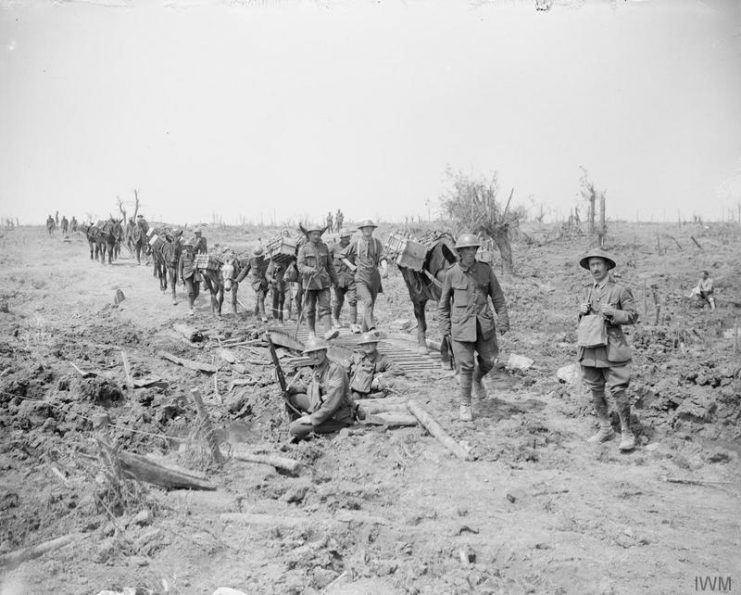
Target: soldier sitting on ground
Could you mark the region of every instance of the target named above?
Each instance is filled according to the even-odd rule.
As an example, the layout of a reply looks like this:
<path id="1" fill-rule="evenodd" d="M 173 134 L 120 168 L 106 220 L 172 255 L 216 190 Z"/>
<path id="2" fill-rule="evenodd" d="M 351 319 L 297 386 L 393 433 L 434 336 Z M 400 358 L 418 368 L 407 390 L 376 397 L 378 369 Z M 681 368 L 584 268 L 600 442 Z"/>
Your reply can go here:
<path id="1" fill-rule="evenodd" d="M 692 291 L 690 295 L 691 298 L 695 298 L 701 301 L 703 306 L 706 304 L 710 305 L 711 310 L 715 310 L 714 289 L 714 281 L 707 270 L 703 270 L 702 276 L 697 285 Z"/>
<path id="2" fill-rule="evenodd" d="M 293 386 L 288 389 L 288 397 L 292 405 L 306 414 L 291 422 L 289 429 L 292 441 L 296 442 L 307 437 L 312 433 L 328 433 L 335 432 L 354 423 L 354 416 L 349 397 L 348 377 L 343 367 L 329 360 L 327 356 L 328 344 L 320 338 L 311 338 L 307 343 L 302 353 L 311 359 L 312 373 L 308 383 Z"/>
<path id="3" fill-rule="evenodd" d="M 378 352 L 377 347 L 379 339 L 375 333 L 369 332 L 364 334 L 358 344 L 358 349 L 353 354 L 350 365 L 350 385 L 351 397 L 353 401 L 370 397 L 380 398 L 385 397 L 394 386 L 393 377 L 400 374 L 392 362 L 385 356 Z"/>

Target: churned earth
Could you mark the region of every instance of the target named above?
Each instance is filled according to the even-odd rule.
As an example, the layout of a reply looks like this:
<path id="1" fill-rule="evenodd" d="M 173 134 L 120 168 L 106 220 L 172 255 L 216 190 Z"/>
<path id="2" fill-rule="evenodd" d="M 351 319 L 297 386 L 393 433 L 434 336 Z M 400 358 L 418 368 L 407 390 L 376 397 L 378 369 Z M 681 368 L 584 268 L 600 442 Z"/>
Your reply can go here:
<path id="1" fill-rule="evenodd" d="M 252 313 L 255 296 L 245 284 L 241 289 L 239 315 L 212 316 L 207 296 L 200 297 L 196 317 L 187 317 L 187 299 L 179 285 L 177 305 L 161 292 L 149 266 L 137 265 L 126 250 L 112 266 L 91 261 L 83 236 L 49 238 L 40 226 L 3 230 L 0 240 L 0 593 L 97 593 L 101 592 L 212 593 L 221 586 L 257 593 L 696 593 L 699 579 L 731 577 L 734 590 L 741 584 L 741 472 L 741 355 L 734 351 L 734 332 L 741 309 L 741 228 L 733 225 L 673 225 L 613 223 L 607 243 L 620 262 L 616 272 L 634 293 L 642 321 L 628 333 L 635 350 L 634 411 L 640 446 L 631 454 L 619 454 L 616 441 L 593 447 L 583 441 L 595 428 L 589 397 L 579 383 L 558 380 L 556 371 L 574 362 L 577 293 L 590 279 L 576 264 L 587 238 L 544 225 L 525 228 L 515 240 L 516 276 L 501 279 L 512 320 L 512 331 L 501 339 L 500 365 L 487 381 L 490 398 L 474 404 L 475 422 L 457 422 L 456 379 L 449 370 L 425 370 L 402 379 L 393 398 L 413 398 L 477 459 L 460 461 L 422 428 L 357 427 L 296 445 L 287 445 L 287 423 L 268 352 L 259 339 L 265 327 Z M 165 490 L 120 476 L 102 443 L 201 474 L 217 491 Z M 412 310 L 401 276 L 393 267 L 378 306 L 380 328 L 415 334 Z M 224 244 L 245 253 L 277 229 L 206 228 L 209 245 Z M 212 463 L 190 395 L 199 388 L 228 460 L 222 466 Z M 238 461 L 229 454 L 240 447 L 301 461 L 298 474 L 279 473 L 271 466 Z M 717 283 L 717 312 L 695 308 L 686 298 L 703 269 L 710 270 Z M 16 564 L 11 558 L 19 550 L 68 535 L 70 544 Z M 189 370 L 160 357 L 162 352 L 218 367 L 215 374 Z M 202 340 L 193 343 L 172 329 L 179 322 L 199 329 Z M 520 370 L 512 354 L 532 359 L 532 366 Z M 136 388 L 128 386 L 122 352 L 128 362 Z M 395 226 L 379 228 L 382 239 Z M 126 300 L 114 305 L 119 288 Z M 427 309 L 435 330 L 433 303 Z"/>

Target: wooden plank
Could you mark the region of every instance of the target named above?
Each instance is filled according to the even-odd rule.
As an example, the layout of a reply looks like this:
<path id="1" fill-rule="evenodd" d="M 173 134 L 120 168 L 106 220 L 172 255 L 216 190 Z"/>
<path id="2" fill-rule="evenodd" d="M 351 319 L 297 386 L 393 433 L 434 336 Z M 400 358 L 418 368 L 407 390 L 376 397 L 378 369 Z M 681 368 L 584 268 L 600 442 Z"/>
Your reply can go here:
<path id="1" fill-rule="evenodd" d="M 451 437 L 434 418 L 417 403 L 411 399 L 408 403 L 408 409 L 428 431 L 433 436 L 445 447 L 462 460 L 467 461 L 472 460 L 470 453 Z"/>
<path id="2" fill-rule="evenodd" d="M 164 351 L 159 351 L 158 355 L 164 359 L 192 370 L 210 373 L 215 373 L 219 369 L 215 365 L 184 359 Z"/>

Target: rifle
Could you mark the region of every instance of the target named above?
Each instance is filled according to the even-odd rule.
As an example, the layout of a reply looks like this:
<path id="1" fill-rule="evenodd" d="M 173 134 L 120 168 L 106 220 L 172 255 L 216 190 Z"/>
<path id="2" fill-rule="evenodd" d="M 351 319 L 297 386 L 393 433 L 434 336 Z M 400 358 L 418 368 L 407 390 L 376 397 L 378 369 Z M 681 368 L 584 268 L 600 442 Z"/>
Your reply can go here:
<path id="1" fill-rule="evenodd" d="M 281 393 L 284 400 L 287 411 L 290 415 L 296 414 L 300 417 L 304 414 L 296 408 L 290 401 L 288 394 L 288 387 L 283 369 L 282 368 L 277 353 L 269 332 L 265 332 L 265 339 L 268 345 L 272 360 L 275 367 L 277 378 L 281 389 Z"/>

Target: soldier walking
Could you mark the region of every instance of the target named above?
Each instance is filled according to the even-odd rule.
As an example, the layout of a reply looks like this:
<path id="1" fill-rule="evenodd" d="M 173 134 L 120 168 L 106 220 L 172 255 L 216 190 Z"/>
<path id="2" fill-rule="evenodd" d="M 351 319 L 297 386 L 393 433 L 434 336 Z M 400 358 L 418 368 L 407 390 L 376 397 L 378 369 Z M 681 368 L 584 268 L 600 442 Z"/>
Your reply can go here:
<path id="1" fill-rule="evenodd" d="M 273 319 L 282 322 L 284 321 L 284 313 L 283 315 L 285 301 L 286 287 L 285 274 L 288 265 L 284 262 L 279 262 L 275 260 L 270 260 L 266 272 L 266 276 L 270 290 L 272 306 L 272 315 Z"/>
<path id="2" fill-rule="evenodd" d="M 194 316 L 195 312 L 194 303 L 200 292 L 200 276 L 196 267 L 196 258 L 194 242 L 190 239 L 183 242 L 183 249 L 180 255 L 178 266 L 179 275 L 186 290 L 188 295 L 189 309 L 189 314 Z"/>
<path id="3" fill-rule="evenodd" d="M 316 322 L 317 308 L 320 323 L 326 338 L 332 338 L 337 335 L 337 331 L 332 332 L 330 327 L 331 305 L 330 287 L 337 284 L 337 278 L 328 246 L 320 239 L 325 229 L 318 225 L 314 225 L 304 230 L 309 240 L 299 248 L 297 263 L 298 272 L 302 276 L 304 296 L 303 311 L 309 327 L 310 336 L 314 337 L 316 333 Z"/>
<path id="4" fill-rule="evenodd" d="M 69 225 L 68 218 L 67 220 L 66 215 L 63 215 L 61 221 L 61 228 L 64 236 L 66 237 L 68 233 Z"/>
<path id="5" fill-rule="evenodd" d="M 336 213 L 335 220 L 336 230 L 337 228 L 337 233 L 341 233 L 341 231 L 344 221 L 344 216 L 341 210 L 339 208 Z"/>
<path id="6" fill-rule="evenodd" d="M 630 403 L 626 393 L 632 374 L 632 354 L 622 329 L 622 325 L 634 325 L 638 319 L 633 297 L 629 288 L 615 282 L 609 271 L 615 268 L 617 262 L 603 249 L 594 249 L 580 259 L 579 265 L 590 272 L 593 281 L 585 290 L 579 307 L 578 356 L 584 382 L 591 391 L 596 414 L 600 427 L 599 431 L 587 440 L 591 443 L 600 443 L 612 439 L 615 433 L 611 427 L 605 395 L 607 390 L 615 402 L 621 427 L 621 440 L 618 450 L 629 451 L 635 447 L 635 438 L 630 427 Z"/>
<path id="7" fill-rule="evenodd" d="M 341 311 L 346 298 L 350 312 L 350 323 L 352 328 L 357 326 L 357 299 L 355 277 L 355 271 L 354 256 L 348 253 L 352 231 L 346 228 L 340 231 L 340 242 L 331 246 L 330 251 L 338 282 L 334 288 L 335 300 L 333 305 L 332 320 L 334 328 L 339 328 Z"/>
<path id="8" fill-rule="evenodd" d="M 355 277 L 357 297 L 363 307 L 361 327 L 359 331 L 366 332 L 376 328 L 374 313 L 375 304 L 378 294 L 383 292 L 381 278 L 387 276 L 387 261 L 383 254 L 381 241 L 373 237 L 373 232 L 377 227 L 370 218 L 361 222 L 358 228 L 362 232 L 362 237 L 352 243 L 347 252 L 354 258 L 353 262 L 357 266 Z M 378 270 L 381 265 L 382 273 Z"/>
<path id="9" fill-rule="evenodd" d="M 333 217 L 331 211 L 329 211 L 326 217 L 326 229 L 331 233 L 333 232 L 334 228 Z"/>
<path id="10" fill-rule="evenodd" d="M 266 271 L 268 266 L 268 262 L 265 257 L 263 247 L 257 247 L 254 250 L 245 267 L 241 269 L 236 279 L 236 283 L 240 283 L 249 273 L 250 277 L 250 284 L 256 295 L 255 315 L 259 317 L 262 322 L 267 322 L 267 317 L 265 311 L 265 300 L 268 288 L 268 282 L 266 276 Z"/>
<path id="11" fill-rule="evenodd" d="M 486 390 L 483 384 L 483 378 L 493 367 L 498 351 L 495 320 L 489 304 L 491 300 L 499 322 L 499 332 L 504 335 L 509 329 L 509 316 L 504 296 L 498 281 L 490 265 L 477 261 L 475 256 L 480 244 L 478 238 L 474 234 L 466 233 L 461 235 L 456 243 L 459 261 L 450 267 L 444 280 L 439 305 L 439 312 L 442 336 L 451 340 L 453 353 L 460 376 L 460 406 L 459 417 L 461 421 L 472 421 L 471 394 L 473 386 L 478 398 L 486 398 Z M 477 355 L 477 366 L 474 362 L 474 351 Z"/>
<path id="12" fill-rule="evenodd" d="M 208 254 L 207 242 L 206 238 L 202 236 L 202 230 L 199 228 L 197 228 L 194 233 L 195 237 L 195 242 L 194 246 L 196 254 Z"/>

